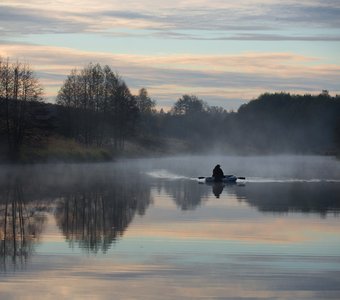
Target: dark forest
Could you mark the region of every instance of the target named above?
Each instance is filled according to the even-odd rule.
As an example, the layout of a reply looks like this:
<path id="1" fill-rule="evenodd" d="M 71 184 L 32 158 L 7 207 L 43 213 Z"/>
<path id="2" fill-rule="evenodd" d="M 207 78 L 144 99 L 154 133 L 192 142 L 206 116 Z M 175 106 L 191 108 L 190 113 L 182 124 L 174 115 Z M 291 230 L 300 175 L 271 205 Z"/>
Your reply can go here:
<path id="1" fill-rule="evenodd" d="M 227 111 L 221 107 L 212 106 L 194 95 L 182 95 L 168 112 L 156 111 L 156 101 L 152 99 L 145 88 L 140 89 L 137 95 L 133 95 L 124 80 L 108 66 L 92 63 L 80 70 L 72 70 L 60 88 L 55 104 L 45 103 L 43 99 L 43 89 L 29 65 L 18 62 L 12 63 L 8 60 L 0 59 L 0 159 L 4 162 L 79 161 L 100 161 L 109 160 L 119 157 L 156 156 L 173 154 L 200 153 L 239 154 L 243 155 L 254 154 L 260 155 L 285 153 L 306 154 L 340 155 L 340 95 L 332 96 L 325 90 L 318 95 L 295 95 L 287 93 L 265 93 L 243 105 L 236 111 Z"/>

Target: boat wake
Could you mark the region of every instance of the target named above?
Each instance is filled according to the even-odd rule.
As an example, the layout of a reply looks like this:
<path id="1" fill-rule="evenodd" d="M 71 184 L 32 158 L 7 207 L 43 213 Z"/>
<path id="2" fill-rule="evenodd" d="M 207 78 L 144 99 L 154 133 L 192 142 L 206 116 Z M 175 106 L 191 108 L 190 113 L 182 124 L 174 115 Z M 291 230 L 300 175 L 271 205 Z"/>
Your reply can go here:
<path id="1" fill-rule="evenodd" d="M 148 172 L 146 172 L 146 176 L 147 175 L 154 178 L 165 179 L 170 180 L 187 179 L 191 179 L 191 178 L 184 176 L 175 174 L 168 171 L 164 169 L 159 169 L 161 170 L 155 170 Z"/>
<path id="2" fill-rule="evenodd" d="M 300 183 L 340 183 L 340 179 L 328 179 L 314 178 L 310 179 L 292 178 L 275 178 L 253 177 L 247 177 L 244 179 L 238 180 L 238 182 L 243 183 Z M 198 178 L 193 178 L 182 175 L 177 175 L 179 174 L 172 173 L 165 169 L 157 169 L 144 173 L 153 178 L 168 180 L 195 180 L 199 182 L 205 182 L 206 177 Z"/>
<path id="3" fill-rule="evenodd" d="M 279 179 L 275 178 L 270 178 L 252 177 L 247 177 L 245 181 L 245 182 L 256 183 L 292 183 L 296 182 L 309 183 L 320 183 L 327 182 L 340 183 L 340 179 L 316 179 L 318 178 L 310 179 L 290 178 Z"/>

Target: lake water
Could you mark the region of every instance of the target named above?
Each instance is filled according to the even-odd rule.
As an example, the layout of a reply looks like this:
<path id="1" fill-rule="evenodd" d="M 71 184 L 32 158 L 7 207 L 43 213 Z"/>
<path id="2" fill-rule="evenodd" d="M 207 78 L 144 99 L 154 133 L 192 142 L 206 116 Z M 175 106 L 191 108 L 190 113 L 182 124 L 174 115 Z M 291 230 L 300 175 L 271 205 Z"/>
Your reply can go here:
<path id="1" fill-rule="evenodd" d="M 44 165 L 7 167 L 0 168 L 0 299 L 340 299 L 340 161 L 330 157 L 299 156 L 243 157 L 196 157 L 124 160 L 113 163 Z M 236 184 L 222 185 L 209 185 L 197 180 L 197 176 L 210 176 L 212 169 L 218 162 L 226 173 L 247 177 Z"/>

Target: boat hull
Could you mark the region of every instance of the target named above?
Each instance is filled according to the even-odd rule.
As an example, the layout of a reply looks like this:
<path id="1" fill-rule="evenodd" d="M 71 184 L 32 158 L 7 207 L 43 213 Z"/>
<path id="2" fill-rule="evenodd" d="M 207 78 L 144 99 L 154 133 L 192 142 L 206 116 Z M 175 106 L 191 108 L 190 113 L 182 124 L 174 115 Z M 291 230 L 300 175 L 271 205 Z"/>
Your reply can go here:
<path id="1" fill-rule="evenodd" d="M 219 182 L 232 183 L 237 181 L 237 177 L 234 175 L 226 175 L 226 176 L 222 178 L 219 180 L 215 180 L 215 178 L 213 177 L 206 177 L 205 180 L 207 182 Z"/>

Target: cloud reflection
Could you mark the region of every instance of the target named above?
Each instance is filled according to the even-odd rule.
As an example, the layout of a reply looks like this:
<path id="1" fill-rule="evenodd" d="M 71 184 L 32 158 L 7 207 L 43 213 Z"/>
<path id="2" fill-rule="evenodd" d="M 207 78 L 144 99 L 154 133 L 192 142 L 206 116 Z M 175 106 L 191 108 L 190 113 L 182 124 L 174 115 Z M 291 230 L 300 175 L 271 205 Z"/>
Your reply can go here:
<path id="1" fill-rule="evenodd" d="M 42 211 L 48 215 L 44 222 L 29 223 L 29 228 L 35 230 L 41 243 L 30 243 L 35 251 L 31 253 L 29 265 L 22 271 L 1 273 L 1 299 L 26 298 L 38 299 L 43 298 L 83 299 L 87 297 L 106 299 L 118 298 L 147 299 L 190 299 L 202 297 L 220 299 L 256 298 L 267 299 L 279 298 L 304 299 L 336 298 L 339 293 L 338 216 L 339 206 L 336 197 L 339 187 L 322 183 L 285 183 L 275 184 L 248 183 L 244 186 L 225 186 L 218 200 L 213 194 L 211 186 L 199 184 L 195 181 L 186 179 L 182 172 L 173 172 L 177 168 L 186 169 L 183 160 L 193 168 L 187 158 L 182 160 L 171 159 L 169 174 L 177 174 L 177 178 L 171 180 L 146 177 L 144 170 L 153 171 L 156 165 L 167 165 L 167 160 L 135 160 L 106 164 L 51 165 L 14 167 L 10 172 L 2 168 L 0 172 L 0 218 L 1 226 L 6 217 L 20 216 L 21 207 L 31 213 L 32 219 Z M 3 213 L 7 203 L 11 203 L 10 212 L 14 208 L 19 210 L 13 215 Z M 290 201 L 291 193 L 295 193 L 297 201 Z M 33 233 L 24 226 L 26 234 Z M 318 195 L 312 186 L 321 191 Z M 5 181 L 14 177 L 17 181 Z"/>

